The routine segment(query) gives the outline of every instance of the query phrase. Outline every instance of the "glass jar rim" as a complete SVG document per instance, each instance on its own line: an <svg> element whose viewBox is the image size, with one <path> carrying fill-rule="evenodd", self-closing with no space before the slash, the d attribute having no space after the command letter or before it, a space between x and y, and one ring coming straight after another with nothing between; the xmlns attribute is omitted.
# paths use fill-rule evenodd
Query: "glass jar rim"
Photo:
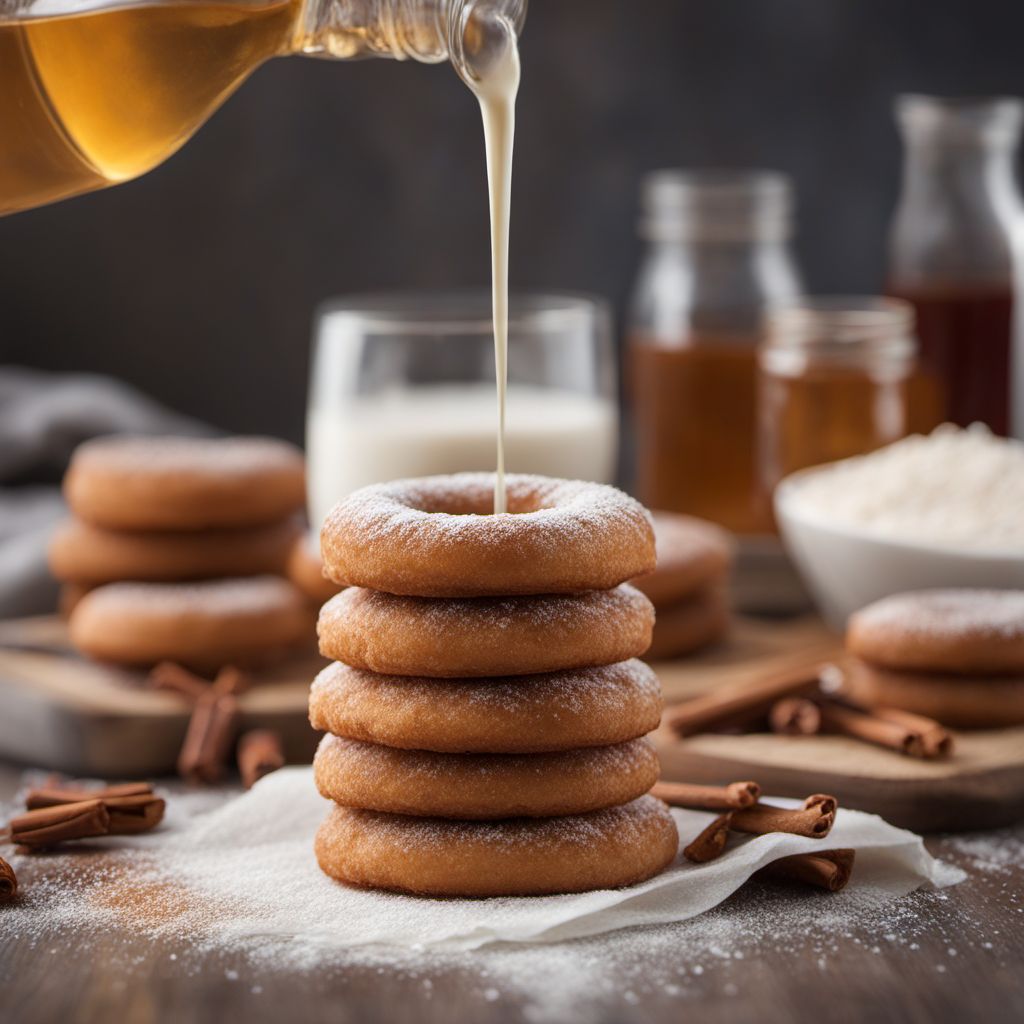
<svg viewBox="0 0 1024 1024"><path fill-rule="evenodd" d="M911 137L951 143L1014 143L1019 136L1024 116L1024 99L1006 95L973 96L965 95L941 96L919 93L903 93L895 97L894 108L897 121Z"/></svg>
<svg viewBox="0 0 1024 1024"><path fill-rule="evenodd" d="M462 289L445 291L409 290L360 293L328 300L320 304L315 311L315 321L348 322L363 334L399 334L431 336L474 335L490 333L493 329L491 292L484 289ZM514 292L509 297L509 330L519 335L560 330L588 329L594 321L610 318L609 302L599 296L583 292Z"/></svg>
<svg viewBox="0 0 1024 1024"><path fill-rule="evenodd" d="M766 330L762 349L768 356L799 352L831 361L847 361L865 358L899 361L910 360L916 355L917 347L913 331L915 319L913 307L906 301L892 297L863 295L826 295L804 298L795 303L770 310L766 316Z"/></svg>
<svg viewBox="0 0 1024 1024"><path fill-rule="evenodd" d="M645 173L641 183L641 216L638 229L642 237L654 241L693 240L724 241L748 241L787 238L790 232L793 203L793 190L789 177L779 171L760 169L710 168L705 169L663 168Z"/></svg>

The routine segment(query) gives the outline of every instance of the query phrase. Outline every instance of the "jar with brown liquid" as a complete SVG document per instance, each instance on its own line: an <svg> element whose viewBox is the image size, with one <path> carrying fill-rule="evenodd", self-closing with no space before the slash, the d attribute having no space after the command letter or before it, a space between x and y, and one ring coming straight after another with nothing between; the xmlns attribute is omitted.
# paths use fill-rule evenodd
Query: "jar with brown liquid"
<svg viewBox="0 0 1024 1024"><path fill-rule="evenodd" d="M795 301L802 288L790 248L792 192L785 176L766 172L688 172L672 170L652 173L643 181L640 232L648 246L634 289L628 326L626 369L632 411L634 487L639 498L650 507L687 513L713 520L742 535L764 534L772 529L756 468L756 355L766 310Z"/></svg>
<svg viewBox="0 0 1024 1024"><path fill-rule="evenodd" d="M888 293L909 300L916 310L922 369L915 385L911 412L916 430L926 430L946 419L963 426L982 421L1000 435L1010 430L1011 377L1016 279L1021 270L1016 238L1022 209L1014 171L1014 157L1020 134L1024 103L1014 98L951 99L917 95L899 96L895 110L905 145L905 160L900 198L891 229Z"/></svg>
<svg viewBox="0 0 1024 1024"><path fill-rule="evenodd" d="M769 495L781 478L797 470L869 452L904 437L908 432L908 386L915 370L914 312L908 303L894 299L850 296L813 298L769 315L765 339L759 352L759 466L763 491Z"/></svg>

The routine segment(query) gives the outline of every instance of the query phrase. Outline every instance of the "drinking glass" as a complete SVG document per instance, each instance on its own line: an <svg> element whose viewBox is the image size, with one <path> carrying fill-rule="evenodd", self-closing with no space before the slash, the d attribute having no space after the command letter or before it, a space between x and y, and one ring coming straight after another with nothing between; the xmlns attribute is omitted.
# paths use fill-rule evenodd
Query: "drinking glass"
<svg viewBox="0 0 1024 1024"><path fill-rule="evenodd" d="M397 293L356 296L328 302L317 311L307 413L308 502L311 523L317 528L334 503L361 486L390 479L469 470L493 471L496 465L497 399L490 293L456 292L439 294ZM610 482L614 476L617 454L618 418L610 313L605 302L588 296L568 294L513 294L510 304L506 444L507 471Z"/></svg>

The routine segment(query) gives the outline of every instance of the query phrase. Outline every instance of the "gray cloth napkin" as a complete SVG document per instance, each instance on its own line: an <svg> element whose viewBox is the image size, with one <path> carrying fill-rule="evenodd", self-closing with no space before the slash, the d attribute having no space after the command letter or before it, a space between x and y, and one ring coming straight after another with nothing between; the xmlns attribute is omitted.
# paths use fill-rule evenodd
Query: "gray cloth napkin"
<svg viewBox="0 0 1024 1024"><path fill-rule="evenodd" d="M106 377L87 374L53 374L21 367L0 367L0 618L49 612L56 608L57 586L47 571L45 551L52 528L65 513L58 482L76 445L91 437L111 433L201 435L213 433L207 425L168 410L125 384Z"/></svg>

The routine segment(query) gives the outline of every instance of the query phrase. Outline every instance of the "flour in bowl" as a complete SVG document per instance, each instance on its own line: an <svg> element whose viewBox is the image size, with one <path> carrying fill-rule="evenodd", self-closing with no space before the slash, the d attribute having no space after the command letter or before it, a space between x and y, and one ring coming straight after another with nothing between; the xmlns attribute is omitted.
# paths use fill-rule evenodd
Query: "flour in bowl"
<svg viewBox="0 0 1024 1024"><path fill-rule="evenodd" d="M950 547L1006 551L1024 549L1024 443L995 436L980 423L965 430L946 423L927 435L914 435L867 455L848 459L810 474L795 486L789 499L798 512L836 525L864 528L887 538Z"/></svg>

